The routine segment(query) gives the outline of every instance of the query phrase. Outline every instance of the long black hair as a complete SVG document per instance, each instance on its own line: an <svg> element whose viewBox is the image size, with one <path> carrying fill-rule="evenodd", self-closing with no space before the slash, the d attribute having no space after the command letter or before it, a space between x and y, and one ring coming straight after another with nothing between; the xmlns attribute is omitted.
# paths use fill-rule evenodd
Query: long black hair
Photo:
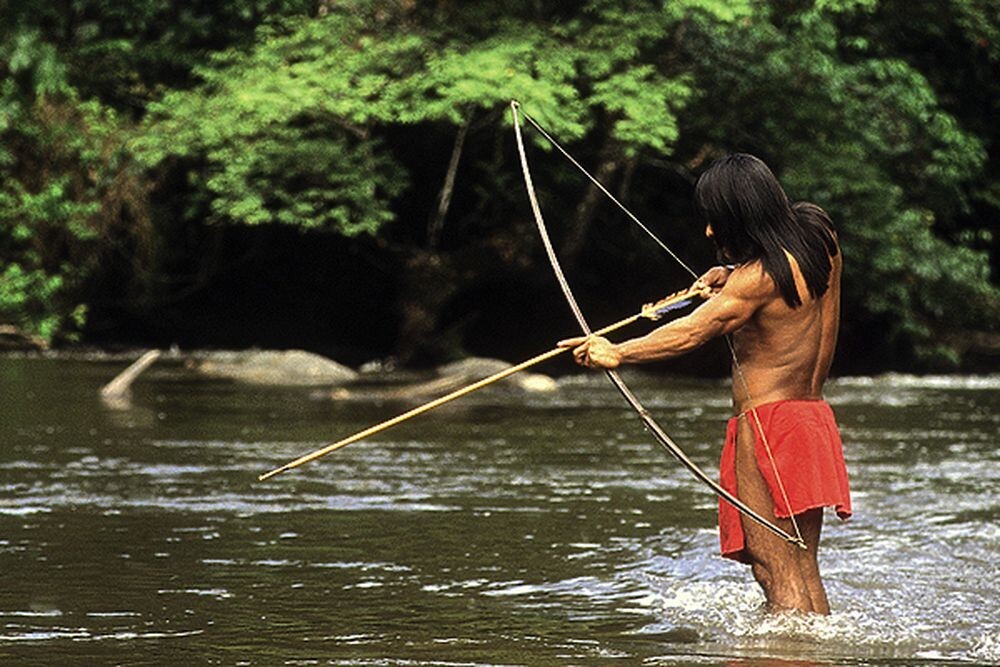
<svg viewBox="0 0 1000 667"><path fill-rule="evenodd" d="M805 202L791 203L772 172L763 161L750 154L730 154L714 161L695 185L695 203L711 227L715 244L725 258L736 263L760 260L764 270L775 282L785 302L792 308L802 305L785 250L794 257L802 273L811 297L819 299L828 289L833 257L838 251L833 224L826 212L818 206Z"/></svg>

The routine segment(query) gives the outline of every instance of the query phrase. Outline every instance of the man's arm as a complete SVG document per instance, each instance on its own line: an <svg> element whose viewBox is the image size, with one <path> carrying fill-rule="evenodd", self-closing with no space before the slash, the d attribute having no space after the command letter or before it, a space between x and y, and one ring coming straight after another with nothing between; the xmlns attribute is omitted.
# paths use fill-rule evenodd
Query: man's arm
<svg viewBox="0 0 1000 667"><path fill-rule="evenodd" d="M616 344L597 336L569 339L558 343L564 347L574 347L574 358L582 365L595 368L615 368L622 363L647 363L676 357L696 349L713 338L733 332L741 327L773 296L774 285L757 263L735 269L729 276L721 291L690 314L660 327L645 336Z"/></svg>

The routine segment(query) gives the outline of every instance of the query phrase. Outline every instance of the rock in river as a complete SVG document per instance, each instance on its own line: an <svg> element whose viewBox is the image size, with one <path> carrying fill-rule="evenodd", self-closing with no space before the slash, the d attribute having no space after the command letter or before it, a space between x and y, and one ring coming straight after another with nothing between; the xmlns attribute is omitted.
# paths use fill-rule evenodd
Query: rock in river
<svg viewBox="0 0 1000 667"><path fill-rule="evenodd" d="M256 351L215 353L189 361L188 366L200 374L215 378L223 378L253 384L284 386L320 386L341 385L352 381L358 376L355 371L323 356L299 350L282 351Z"/></svg>
<svg viewBox="0 0 1000 667"><path fill-rule="evenodd" d="M473 357L441 366L437 370L438 377L428 381L408 386L396 391L394 395L409 398L421 398L445 394L509 368L513 364L494 359ZM541 374L524 372L523 371L500 381L501 385L527 392L554 392L558 387L557 383L550 377Z"/></svg>

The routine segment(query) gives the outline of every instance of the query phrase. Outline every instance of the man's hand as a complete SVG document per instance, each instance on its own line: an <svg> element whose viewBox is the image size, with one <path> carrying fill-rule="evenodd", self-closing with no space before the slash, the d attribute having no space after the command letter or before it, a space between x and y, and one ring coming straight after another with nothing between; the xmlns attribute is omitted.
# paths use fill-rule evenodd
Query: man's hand
<svg viewBox="0 0 1000 667"><path fill-rule="evenodd" d="M621 357L614 344L602 336L590 335L592 336L571 338L559 342L557 346L565 348L573 348L573 355L576 362L585 367L611 370L616 368L620 365Z"/></svg>
<svg viewBox="0 0 1000 667"><path fill-rule="evenodd" d="M722 266L717 266L711 268L695 281L690 288L692 291L701 293L706 298L710 298L718 294L726 283L734 269Z"/></svg>

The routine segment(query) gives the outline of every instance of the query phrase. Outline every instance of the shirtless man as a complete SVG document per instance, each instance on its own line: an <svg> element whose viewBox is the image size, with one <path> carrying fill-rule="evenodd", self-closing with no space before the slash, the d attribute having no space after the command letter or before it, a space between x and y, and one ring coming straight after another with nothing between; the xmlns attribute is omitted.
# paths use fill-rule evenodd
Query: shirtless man
<svg viewBox="0 0 1000 667"><path fill-rule="evenodd" d="M626 363L654 362L682 355L719 336L732 334L737 361L732 368L734 416L729 422L720 467L721 485L790 534L800 533L808 548L803 550L782 540L720 500L719 514L722 555L749 564L771 610L791 609L828 615L829 607L816 560L824 506L833 506L842 519L852 512L840 438L832 412L821 396L834 351L839 323L841 257L830 218L817 205L790 202L766 164L752 156L737 153L717 160L699 180L695 192L696 203L706 220L706 236L714 241L721 259L732 267L714 267L697 280L691 289L710 295L706 302L687 316L671 322L642 337L615 344L599 336L564 340L559 345L572 348L576 362L591 368L612 369Z"/></svg>

